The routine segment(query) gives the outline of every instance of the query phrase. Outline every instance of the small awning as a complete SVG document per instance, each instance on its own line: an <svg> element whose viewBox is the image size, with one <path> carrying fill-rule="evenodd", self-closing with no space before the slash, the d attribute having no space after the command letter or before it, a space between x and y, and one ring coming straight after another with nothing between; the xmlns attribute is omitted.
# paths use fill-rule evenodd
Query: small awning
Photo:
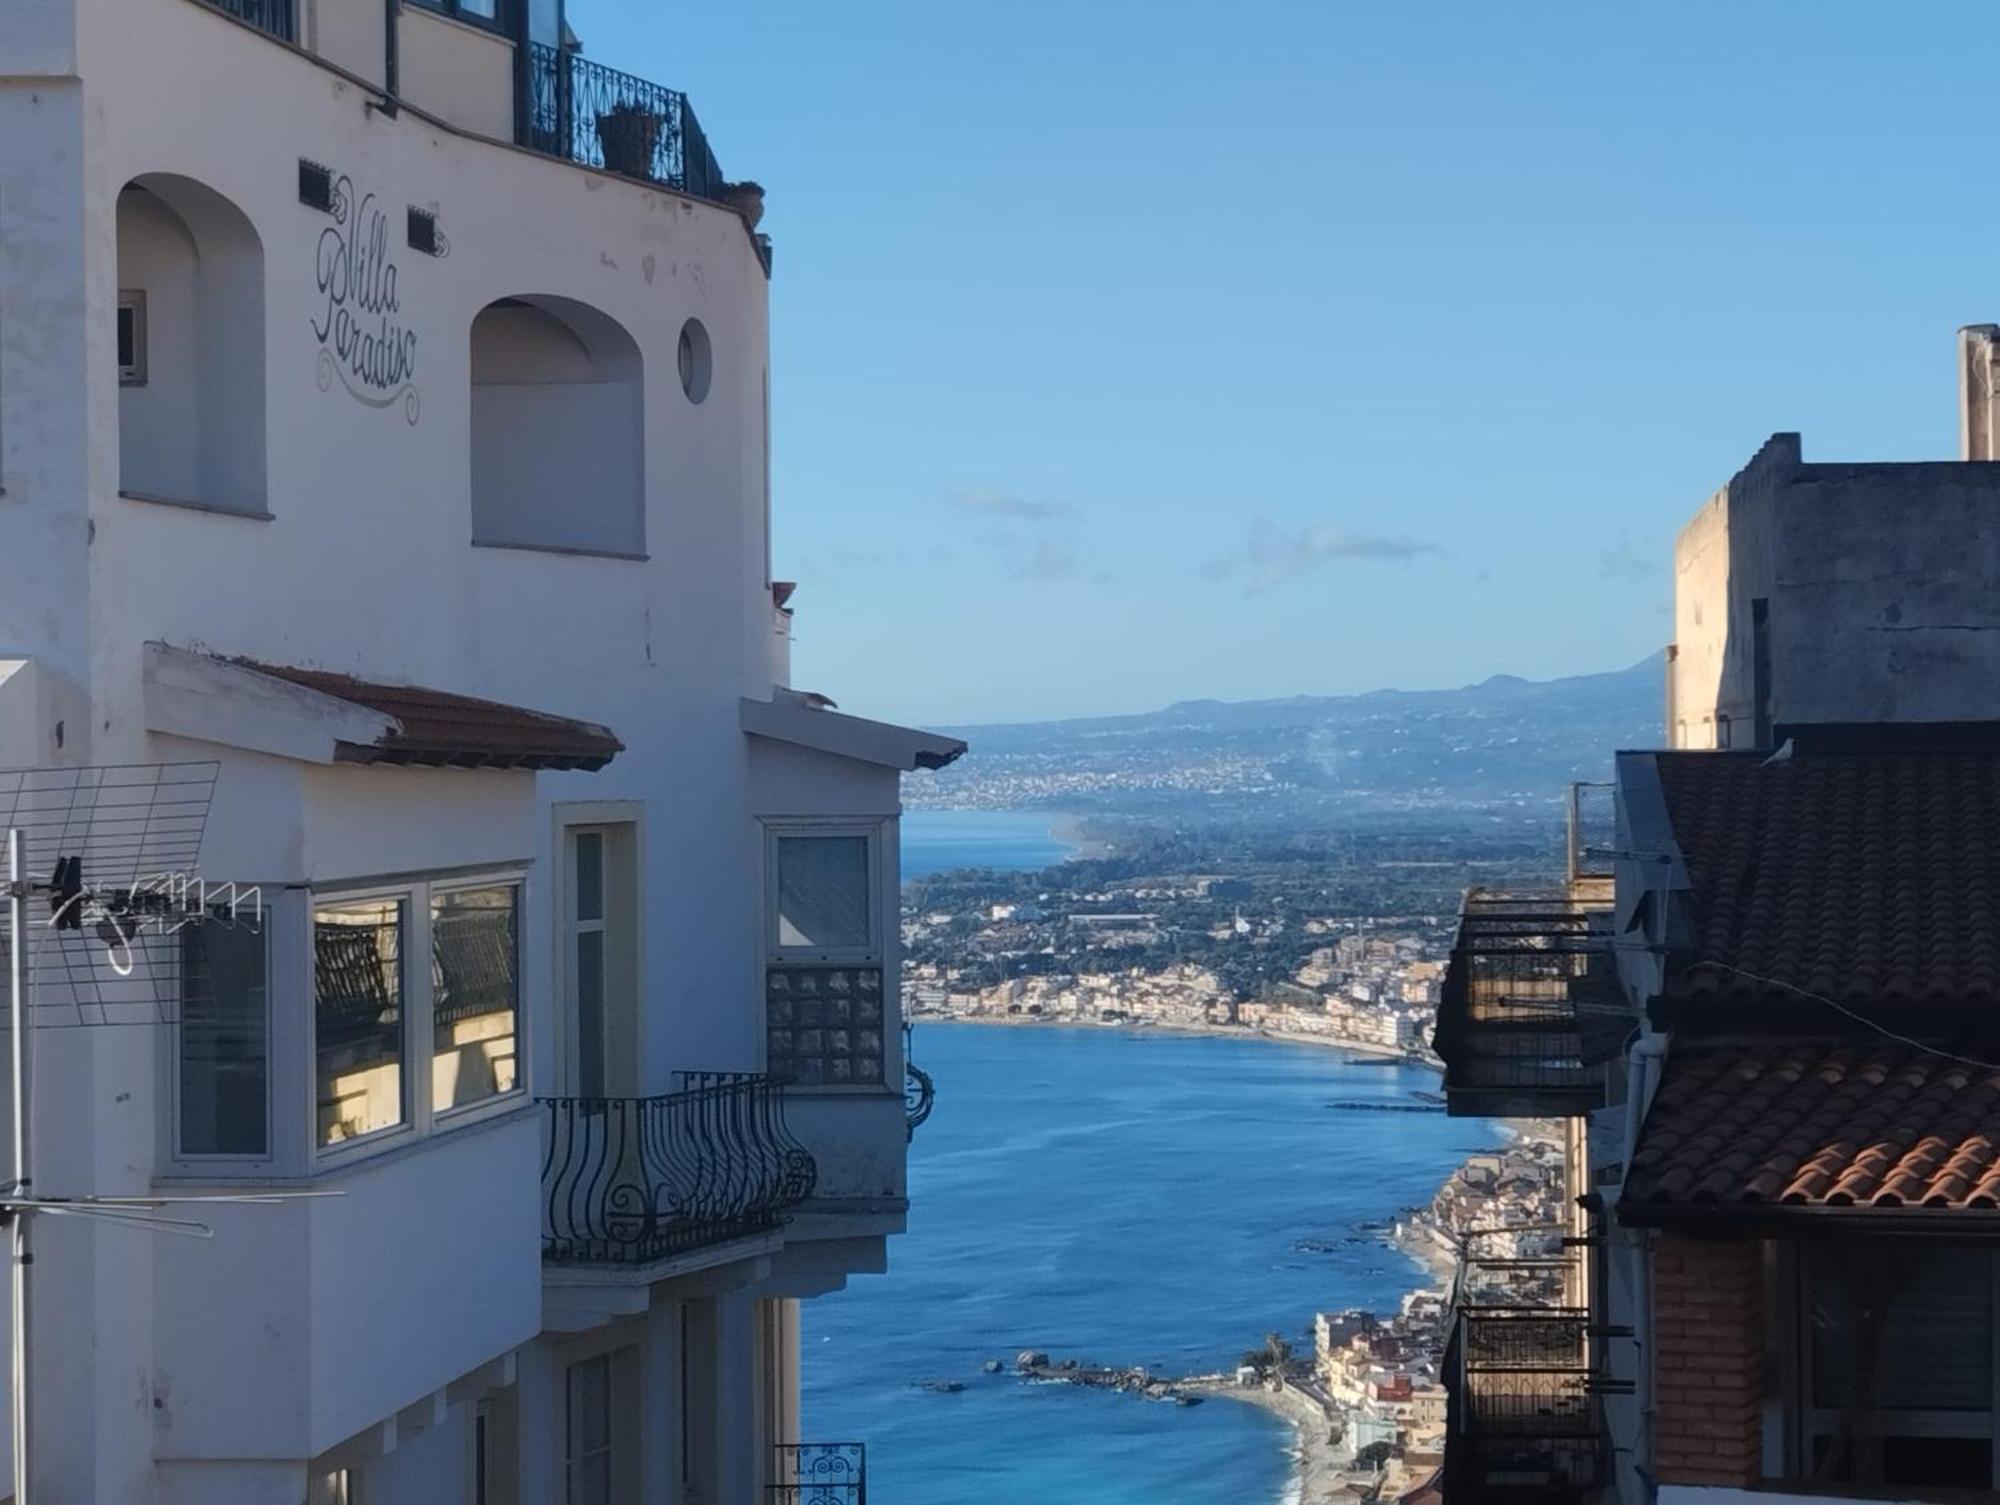
<svg viewBox="0 0 2000 1505"><path fill-rule="evenodd" d="M1749 1216L1916 1214L1950 1219L2000 1211L2000 1068L1879 1038L1860 1042L1781 1040L1674 1045L1647 1116L1619 1204L1619 1220L1644 1227Z"/></svg>
<svg viewBox="0 0 2000 1505"><path fill-rule="evenodd" d="M624 749L622 742L604 726L498 702L420 687L370 681L340 673L211 656L149 642L146 649L145 684L148 729L313 762L526 770L598 770Z"/></svg>
<svg viewBox="0 0 2000 1505"><path fill-rule="evenodd" d="M808 697L796 691L780 690L772 700L741 700L741 726L747 734L904 771L943 768L965 753L967 745L958 739L892 724L848 715L826 708L823 698Z"/></svg>

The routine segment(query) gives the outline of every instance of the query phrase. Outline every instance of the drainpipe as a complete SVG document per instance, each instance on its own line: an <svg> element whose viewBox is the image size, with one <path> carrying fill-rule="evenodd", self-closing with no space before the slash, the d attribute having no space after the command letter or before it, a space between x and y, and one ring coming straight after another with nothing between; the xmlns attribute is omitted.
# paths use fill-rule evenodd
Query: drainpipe
<svg viewBox="0 0 2000 1505"><path fill-rule="evenodd" d="M1652 1474L1654 1398L1654 1343L1651 1287L1651 1233L1644 1231L1631 1231L1623 1239L1633 1309L1634 1385L1636 1432L1632 1466L1646 1502L1658 1498ZM1629 1175L1643 1119L1659 1083L1667 1047L1667 1035L1646 1031L1629 1047L1624 1162Z"/></svg>
<svg viewBox="0 0 2000 1505"><path fill-rule="evenodd" d="M400 92L399 65L400 43L400 0L384 0L385 46L384 60L385 98L380 112L392 118L397 114Z"/></svg>

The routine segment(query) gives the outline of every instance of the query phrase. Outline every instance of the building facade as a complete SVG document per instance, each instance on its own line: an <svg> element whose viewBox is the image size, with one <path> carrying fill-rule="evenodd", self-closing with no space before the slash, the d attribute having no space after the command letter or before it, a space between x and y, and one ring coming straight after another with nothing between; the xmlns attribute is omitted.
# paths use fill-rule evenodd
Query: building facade
<svg viewBox="0 0 2000 1505"><path fill-rule="evenodd" d="M1569 867L1543 893L1469 894L1440 1006L1438 1036L1451 1112L1558 1118L1565 1126L1570 1186L1561 1282L1527 1303L1482 1295L1500 1261L1470 1249L1444 1378L1451 1393L1446 1499L1646 1501L1990 1498L2000 1487L1999 1062L1991 884L2000 837L2000 708L1992 669L2000 641L2000 485L1990 458L1993 330L1964 332L1966 458L1933 464L1806 464L1797 435L1778 435L1689 522L1677 547L1665 749L1619 752L1614 785L1574 790Z"/></svg>
<svg viewBox="0 0 2000 1505"><path fill-rule="evenodd" d="M767 240L755 231L761 195L725 181L686 97L583 56L552 0L50 0L10 9L0 33L0 768L211 770L202 874L259 886L258 923L183 929L169 980L139 1017L90 1017L32 964L34 1187L64 1197L274 1193L274 1202L205 1207L206 1240L38 1217L30 1289L29 1486L36 1500L518 1505L781 1500L802 1466L858 1478L850 1450L798 1451L798 1302L883 1266L906 1212L904 1070L897 987L898 775L963 751L951 740L842 714L789 685L790 586L769 579ZM67 838L30 832L32 878Z"/></svg>

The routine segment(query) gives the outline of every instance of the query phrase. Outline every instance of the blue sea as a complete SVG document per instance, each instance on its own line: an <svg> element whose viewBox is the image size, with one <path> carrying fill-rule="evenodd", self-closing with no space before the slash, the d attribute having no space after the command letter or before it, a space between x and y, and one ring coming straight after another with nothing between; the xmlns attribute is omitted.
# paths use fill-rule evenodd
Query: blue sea
<svg viewBox="0 0 2000 1505"><path fill-rule="evenodd" d="M804 1305L804 1436L867 1442L873 1505L1261 1505L1287 1497L1290 1431L1262 1410L1219 1399L1191 1409L980 1372L984 1359L1012 1360L1022 1348L1167 1372L1221 1368L1275 1330L1307 1346L1313 1311L1360 1304L1390 1309L1421 1272L1364 1227L1428 1198L1455 1163L1492 1140L1481 1124L1434 1115L1335 1111L1333 1099L1401 1100L1436 1081L1421 1070L1347 1065L1339 1051L1255 1040L1162 1036L1091 1029L935 1023L917 1027L913 1055L938 1081L938 1107L911 1147L909 1232L890 1242L890 1270ZM962 1394L935 1393L919 1387L939 1379L963 1382Z"/></svg>
<svg viewBox="0 0 2000 1505"><path fill-rule="evenodd" d="M1022 870L1034 870L1061 863L1077 849L1054 834L1063 817L1045 812L965 810L911 810L901 819L902 874L905 880L955 868L982 867Z"/></svg>

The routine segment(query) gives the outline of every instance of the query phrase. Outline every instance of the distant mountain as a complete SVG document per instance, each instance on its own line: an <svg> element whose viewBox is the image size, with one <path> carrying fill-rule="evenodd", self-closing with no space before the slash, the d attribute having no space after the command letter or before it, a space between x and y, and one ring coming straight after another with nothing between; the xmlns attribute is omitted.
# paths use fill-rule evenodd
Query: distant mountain
<svg viewBox="0 0 2000 1505"><path fill-rule="evenodd" d="M1625 670L1542 681L1501 674L1463 688L1237 702L1191 700L1139 715L953 728L973 749L961 762L932 779L912 780L905 794L912 805L1043 806L1088 812L1379 811L1545 804L1573 779L1607 778L1614 750L1662 742L1664 657L1656 655Z"/></svg>

